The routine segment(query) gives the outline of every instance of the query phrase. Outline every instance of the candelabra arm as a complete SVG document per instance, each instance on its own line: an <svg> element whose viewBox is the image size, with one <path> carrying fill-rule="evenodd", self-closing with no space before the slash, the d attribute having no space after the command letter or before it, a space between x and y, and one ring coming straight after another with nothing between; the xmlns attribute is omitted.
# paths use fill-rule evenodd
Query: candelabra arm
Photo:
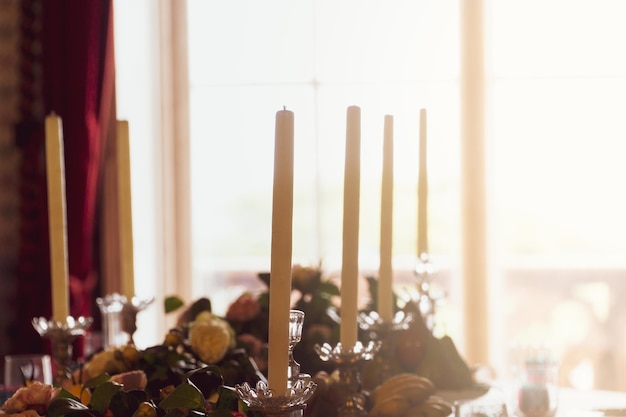
<svg viewBox="0 0 626 417"><path fill-rule="evenodd" d="M129 344L134 345L134 334L137 329L136 321L137 319L137 314L145 309L154 301L154 297L147 299L140 299L134 296L131 300L125 299L121 313L122 319L122 330L129 335Z"/></svg>
<svg viewBox="0 0 626 417"><path fill-rule="evenodd" d="M90 327L93 321L92 317L79 317L75 319L69 315L64 322L41 317L32 319L32 325L41 337L48 338L51 342L52 347L51 351L53 359L58 368L53 382L55 386L61 386L64 381L68 379L68 370L72 357L73 350L72 343L76 337L81 336L85 334L86 329Z"/></svg>
<svg viewBox="0 0 626 417"><path fill-rule="evenodd" d="M256 384L256 388L252 388L247 382L240 385L236 385L235 389L241 401L245 403L254 414L263 417L303 417L307 402L313 395L317 386L314 382L309 379L300 378L296 380L284 395L277 395L269 388L265 382L260 381Z"/></svg>
<svg viewBox="0 0 626 417"><path fill-rule="evenodd" d="M339 387L343 402L338 411L338 417L367 417L367 412L364 406L364 398L361 385L360 370L362 364L366 361L372 360L382 345L380 341L372 341L364 345L358 341L353 347L345 348L340 343L333 347L328 344L321 345L316 345L315 349L320 359L334 363L339 373Z"/></svg>

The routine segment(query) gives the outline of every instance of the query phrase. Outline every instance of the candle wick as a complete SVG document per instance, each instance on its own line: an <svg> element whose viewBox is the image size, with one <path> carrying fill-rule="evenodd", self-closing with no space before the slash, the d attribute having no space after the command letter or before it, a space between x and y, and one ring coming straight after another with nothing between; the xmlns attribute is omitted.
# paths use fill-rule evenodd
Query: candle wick
<svg viewBox="0 0 626 417"><path fill-rule="evenodd" d="M286 110L286 106L284 104L283 106L283 110Z"/></svg>

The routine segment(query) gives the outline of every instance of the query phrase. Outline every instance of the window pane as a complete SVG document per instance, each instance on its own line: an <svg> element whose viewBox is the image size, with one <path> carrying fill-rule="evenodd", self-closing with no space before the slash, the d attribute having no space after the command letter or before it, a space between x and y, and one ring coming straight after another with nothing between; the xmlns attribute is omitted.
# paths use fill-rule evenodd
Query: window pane
<svg viewBox="0 0 626 417"><path fill-rule="evenodd" d="M194 261L202 265L210 262L212 268L220 269L255 268L260 271L269 268L270 251L275 112L283 107L280 103L289 103L296 116L296 166L294 176L294 190L295 196L294 225L308 223L299 216L306 217L310 210L310 172L315 172L315 160L310 158L312 141L306 132L312 132L311 122L305 115L312 114L312 89L308 86L290 86L279 88L274 86L236 87L218 87L195 88L191 99L192 141L191 145L192 191L192 216L194 251ZM301 203L304 214L298 208Z"/></svg>
<svg viewBox="0 0 626 417"><path fill-rule="evenodd" d="M511 343L550 345L560 362L561 385L583 388L624 389L624 382L618 370L624 359L620 340L614 338L616 320L624 314L614 296L622 292L626 249L626 198L621 190L626 173L623 157L626 153L624 115L626 111L626 59L620 52L626 45L626 27L622 24L626 3L617 1L532 1L527 2L492 1L492 54L495 74L491 96L492 128L493 242L498 251L502 290L494 299L502 313L497 352L513 353L509 348Z"/></svg>
<svg viewBox="0 0 626 417"><path fill-rule="evenodd" d="M322 157L319 173L322 192L321 196L322 238L325 250L324 259L335 259L334 264L339 265L341 253L341 230L342 220L341 201L343 182L346 110L349 105L359 102L361 109L362 136L361 141L361 186L360 267L377 270L379 251L380 204L382 160L382 143L384 115L394 115L394 230L393 237L394 265L399 269L412 269L416 258L419 113L419 108L428 108L429 203L430 245L435 258L449 263L459 240L458 177L459 173L458 134L459 130L458 113L449 109L458 109L458 85L453 82L436 84L391 85L383 84L372 86L322 85L319 90L320 123L319 144Z"/></svg>
<svg viewBox="0 0 626 417"><path fill-rule="evenodd" d="M449 0L433 2L411 0L395 1L356 0L344 1L325 0L316 2L317 74L321 82L338 82L349 83L392 81L411 81L427 79L449 79L458 76L458 2Z"/></svg>
<svg viewBox="0 0 626 417"><path fill-rule="evenodd" d="M353 104L362 108L362 164L360 253L362 270L378 269L383 119L387 113L395 116L396 154L394 217L394 261L398 269L412 270L416 256L416 225L419 109L429 110L429 157L431 248L448 263L458 245L458 83L458 5L456 1L427 2L406 0L390 3L378 0L338 2L327 0L301 2L273 1L258 4L253 1L222 2L193 0L189 2L189 29L191 82L192 220L196 287L203 291L224 277L223 270L268 270L270 258L272 179L273 169L274 113L284 105L295 113L294 261L314 264L321 260L325 269L340 269L342 248L343 184L346 108Z"/></svg>
<svg viewBox="0 0 626 417"><path fill-rule="evenodd" d="M498 218L497 232L503 256L548 256L565 264L572 261L590 263L600 257L604 263L618 261L624 266L623 254L626 250L626 196L620 191L626 171L622 156L626 153L626 125L622 122L626 109L626 68L621 78L580 78L562 77L558 79L506 79L495 82L493 99L494 125L494 181Z"/></svg>
<svg viewBox="0 0 626 417"><path fill-rule="evenodd" d="M560 0L530 0L521 2L512 0L491 1L493 15L490 21L494 35L490 37L493 47L493 61L496 76L515 77L563 75L618 75L623 76L626 72L626 55L622 53L626 36L626 27L623 23L626 15L626 2L619 0L580 0L576 1Z"/></svg>
<svg viewBox="0 0 626 417"><path fill-rule="evenodd" d="M273 83L310 82L313 78L314 63L313 8L311 0L302 1L276 0L259 1L251 0L213 1L193 0L188 2L190 62L190 76L192 85L203 84L245 83L271 82Z"/></svg>

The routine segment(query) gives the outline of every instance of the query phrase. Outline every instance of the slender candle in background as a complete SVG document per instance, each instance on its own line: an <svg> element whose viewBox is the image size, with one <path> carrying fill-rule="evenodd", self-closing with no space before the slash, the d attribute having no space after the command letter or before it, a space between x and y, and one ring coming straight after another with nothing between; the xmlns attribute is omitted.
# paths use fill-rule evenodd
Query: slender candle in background
<svg viewBox="0 0 626 417"><path fill-rule="evenodd" d="M61 118L52 114L45 118L45 134L48 204L50 259L52 302L52 320L65 323L70 314L69 305L69 289L67 247L66 213L64 159L64 151Z"/></svg>
<svg viewBox="0 0 626 417"><path fill-rule="evenodd" d="M292 250L293 187L294 121L294 115L292 111L280 110L276 115L273 195L271 260L269 298L268 385L277 395L285 395L287 388L289 355L288 351L291 284Z"/></svg>
<svg viewBox="0 0 626 417"><path fill-rule="evenodd" d="M427 171L427 116L426 109L420 109L420 116L419 143L419 165L418 188L418 200L417 251L418 258L424 253L428 253L427 199L428 190Z"/></svg>
<svg viewBox="0 0 626 417"><path fill-rule="evenodd" d="M393 279L392 256L393 210L393 116L387 115L384 120L383 158L382 179L381 206L380 243L380 258L378 292L378 312L382 320L386 322L391 322L393 318L393 300L392 283Z"/></svg>
<svg viewBox="0 0 626 417"><path fill-rule="evenodd" d="M341 316L340 341L344 350L352 349L357 341L357 321L358 266L359 216L360 182L360 108L356 106L350 106L347 111L344 190L343 235L343 245L341 283Z"/></svg>
<svg viewBox="0 0 626 417"><path fill-rule="evenodd" d="M122 294L130 300L135 296L134 273L134 257L133 234L131 181L130 158L129 125L128 121L117 121L117 151L118 173L118 199L119 225L121 273L121 280Z"/></svg>

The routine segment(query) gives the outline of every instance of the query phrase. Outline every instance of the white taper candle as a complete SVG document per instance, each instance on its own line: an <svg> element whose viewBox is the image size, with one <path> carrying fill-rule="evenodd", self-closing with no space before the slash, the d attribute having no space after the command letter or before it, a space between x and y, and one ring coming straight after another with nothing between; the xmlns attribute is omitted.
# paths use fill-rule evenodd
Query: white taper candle
<svg viewBox="0 0 626 417"><path fill-rule="evenodd" d="M428 205L427 201L428 191L427 168L427 114L426 109L420 109L420 116L419 143L419 165L418 188L418 223L417 254L418 258L424 253L428 254L428 218L427 213Z"/></svg>
<svg viewBox="0 0 626 417"><path fill-rule="evenodd" d="M133 220L132 222L132 195L130 161L130 148L129 125L128 121L118 121L117 126L117 147L118 177L118 192L119 224L121 271L121 282L122 292L130 301L135 295L134 270Z"/></svg>
<svg viewBox="0 0 626 417"><path fill-rule="evenodd" d="M70 314L69 303L69 287L67 245L66 212L65 183L64 149L61 117L51 114L45 118L45 135L48 205L50 256L52 303L52 319L65 323Z"/></svg>
<svg viewBox="0 0 626 417"><path fill-rule="evenodd" d="M381 318L387 322L391 322L393 318L393 295L392 286L393 278L392 255L393 217L393 169L394 165L393 140L393 116L387 115L384 120L383 160L382 179L381 202L380 245L380 258L378 292L378 312Z"/></svg>
<svg viewBox="0 0 626 417"><path fill-rule="evenodd" d="M352 349L356 343L358 334L357 327L358 267L359 221L360 185L360 143L361 129L360 122L361 116L359 106L349 106L347 112L344 189L343 222L343 243L341 281L341 316L340 339L343 349Z"/></svg>
<svg viewBox="0 0 626 417"><path fill-rule="evenodd" d="M288 355L291 282L292 252L293 185L294 125L294 113L285 109L276 113L272 223L271 260L269 298L268 385L278 395L285 395L287 388L289 353Z"/></svg>

